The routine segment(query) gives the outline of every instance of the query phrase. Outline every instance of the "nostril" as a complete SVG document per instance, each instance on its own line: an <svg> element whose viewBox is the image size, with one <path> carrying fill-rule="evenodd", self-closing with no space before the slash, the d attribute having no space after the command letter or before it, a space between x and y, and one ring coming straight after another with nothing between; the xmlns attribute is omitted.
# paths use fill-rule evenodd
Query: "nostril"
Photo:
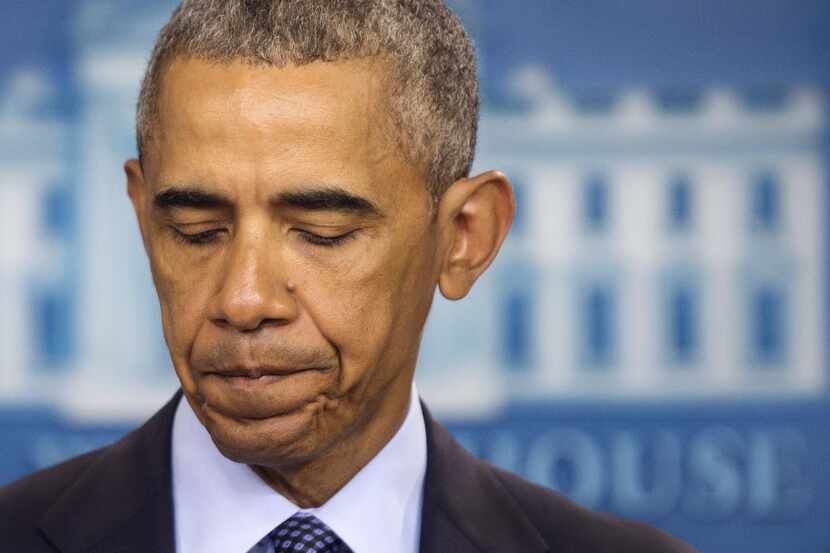
<svg viewBox="0 0 830 553"><path fill-rule="evenodd" d="M223 328L223 329L231 327L230 323L225 319L221 318L213 318L212 317L211 322L218 327Z"/></svg>
<svg viewBox="0 0 830 553"><path fill-rule="evenodd" d="M296 317L298 310L295 298L283 288L281 292L276 287L268 293L259 293L237 294L232 297L227 296L218 298L217 308L213 313L215 323L221 327L229 327L241 332L254 331L265 325L282 325Z"/></svg>
<svg viewBox="0 0 830 553"><path fill-rule="evenodd" d="M253 333L268 327L282 326L289 323L291 321L287 319L266 318L255 323L247 324L233 323L224 318L215 318L210 320L214 325L224 330L228 330L231 329L241 333Z"/></svg>

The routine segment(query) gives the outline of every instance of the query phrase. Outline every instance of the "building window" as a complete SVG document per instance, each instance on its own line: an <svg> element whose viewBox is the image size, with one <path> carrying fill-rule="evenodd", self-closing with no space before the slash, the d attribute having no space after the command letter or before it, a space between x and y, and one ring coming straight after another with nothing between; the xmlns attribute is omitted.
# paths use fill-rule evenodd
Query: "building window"
<svg viewBox="0 0 830 553"><path fill-rule="evenodd" d="M669 287L668 295L666 303L667 316L666 335L670 363L683 365L692 363L697 360L699 348L699 299L697 289L689 283L678 283Z"/></svg>
<svg viewBox="0 0 830 553"><path fill-rule="evenodd" d="M73 224L74 206L71 191L68 187L58 185L46 191L43 198L42 225L52 236L66 237L71 232Z"/></svg>
<svg viewBox="0 0 830 553"><path fill-rule="evenodd" d="M582 325L581 331L583 364L590 368L607 368L613 363L616 350L616 337L615 333L616 317L616 308L614 291L610 286L596 284L589 287L583 291L580 306Z"/></svg>
<svg viewBox="0 0 830 553"><path fill-rule="evenodd" d="M617 103L618 98L613 92L603 89L584 89L580 90L573 90L570 98L580 113L595 115L606 115L611 113Z"/></svg>
<svg viewBox="0 0 830 553"><path fill-rule="evenodd" d="M768 86L752 87L741 92L741 98L742 104L754 112L772 112L779 113L785 109L789 96L787 87L779 85Z"/></svg>
<svg viewBox="0 0 830 553"><path fill-rule="evenodd" d="M512 370L526 370L531 364L532 353L533 305L533 299L530 292L524 289L514 288L508 295L504 304L504 320L505 327L502 334L504 342L502 347L505 365Z"/></svg>
<svg viewBox="0 0 830 553"><path fill-rule="evenodd" d="M691 185L688 177L684 175L677 175L669 182L667 203L668 209L668 218L669 228L675 231L683 231L688 230L691 225L693 213L693 203Z"/></svg>
<svg viewBox="0 0 830 553"><path fill-rule="evenodd" d="M785 361L787 350L787 330L786 326L787 314L787 304L785 292L782 287L775 285L763 285L754 290L750 298L750 310L749 317L751 357L758 366L779 366Z"/></svg>
<svg viewBox="0 0 830 553"><path fill-rule="evenodd" d="M673 114L685 114L694 113L699 107L703 96L699 88L665 88L657 91L656 98L657 104L662 111Z"/></svg>
<svg viewBox="0 0 830 553"><path fill-rule="evenodd" d="M609 215L609 191L607 182L601 175L591 175L586 179L583 194L583 219L584 225L587 231L597 233L607 230Z"/></svg>
<svg viewBox="0 0 830 553"><path fill-rule="evenodd" d="M527 224L526 218L528 212L527 207L526 189L521 180L516 179L511 182L515 198L516 208L513 222L511 227L509 236L517 237L523 235Z"/></svg>
<svg viewBox="0 0 830 553"><path fill-rule="evenodd" d="M780 212L781 204L779 180L771 173L762 173L755 178L751 188L751 226L754 231L769 232L777 230L780 223Z"/></svg>
<svg viewBox="0 0 830 553"><path fill-rule="evenodd" d="M51 290L38 290L33 295L34 339L38 364L42 367L52 369L59 369L64 368L72 353L72 338L71 301L67 295Z"/></svg>

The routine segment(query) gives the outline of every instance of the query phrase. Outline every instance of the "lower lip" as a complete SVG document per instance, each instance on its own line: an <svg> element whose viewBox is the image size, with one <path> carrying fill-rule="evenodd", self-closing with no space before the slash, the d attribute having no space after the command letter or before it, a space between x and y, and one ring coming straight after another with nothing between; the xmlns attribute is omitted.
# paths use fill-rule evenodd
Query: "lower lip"
<svg viewBox="0 0 830 553"><path fill-rule="evenodd" d="M258 377L216 375L229 382L257 382L266 383L279 380L296 373L289 373L282 375L262 375Z"/></svg>
<svg viewBox="0 0 830 553"><path fill-rule="evenodd" d="M233 376L216 373L205 373L203 383L200 387L205 403L224 416L236 419L264 419L292 412L315 400L330 384L331 370L319 369L305 369L278 375L269 374L258 377Z"/></svg>
<svg viewBox="0 0 830 553"><path fill-rule="evenodd" d="M257 377L237 376L231 376L219 374L213 374L212 376L218 377L221 381L230 386L248 389L253 387L266 386L282 382L292 377L311 372L319 372L316 370L310 369L308 370L297 371L278 375L268 374Z"/></svg>

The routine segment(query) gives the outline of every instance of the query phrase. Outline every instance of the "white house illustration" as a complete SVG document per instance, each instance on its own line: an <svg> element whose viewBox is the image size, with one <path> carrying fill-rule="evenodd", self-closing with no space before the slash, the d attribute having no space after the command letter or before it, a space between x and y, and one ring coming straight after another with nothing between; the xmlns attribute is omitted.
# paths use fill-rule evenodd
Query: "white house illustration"
<svg viewBox="0 0 830 553"><path fill-rule="evenodd" d="M46 109L54 98L54 87L45 73L34 67L23 67L4 81L0 117L0 201L4 213L0 221L0 303L3 307L0 317L0 401L22 401L39 397L40 381L52 377L56 366L65 362L72 346L69 314L68 273L69 257L72 251L71 238L66 231L69 225L67 204L70 200L66 149L68 126L49 116Z"/></svg>
<svg viewBox="0 0 830 553"><path fill-rule="evenodd" d="M669 94L631 88L612 95L583 96L560 89L545 69L528 65L507 76L520 110L485 110L481 120L476 168L504 170L515 184L520 209L512 234L499 258L465 300L455 305L437 298L426 330L418 370L419 389L437 411L472 415L515 403L556 400L662 401L811 398L825 391L826 179L821 137L825 130L824 98L812 87L794 85L779 93L755 97L715 87ZM144 416L165 399L176 384L160 334L157 305L135 222L125 195L121 163L134 154L133 108L149 46L173 3L85 0L72 23L73 75L80 91L77 117L70 122L36 112L36 97L56 93L56 85L33 69L5 83L0 131L5 147L0 165L0 196L7 214L0 223L0 301L4 306L0 328L0 401L47 401L79 417Z"/></svg>
<svg viewBox="0 0 830 553"><path fill-rule="evenodd" d="M502 169L512 178L518 198L518 216L505 250L484 282L485 294L472 298L471 312L458 324L453 317L461 307L439 304L428 333L422 387L433 400L462 415L509 402L564 400L788 399L814 396L824 390L825 178L820 139L824 127L823 98L810 87L794 87L759 97L716 88L665 97L645 90L628 90L592 103L559 90L544 69L524 66L512 76L513 87L525 106L521 113L485 113L481 121L477 167ZM480 336L469 344L457 335Z"/></svg>

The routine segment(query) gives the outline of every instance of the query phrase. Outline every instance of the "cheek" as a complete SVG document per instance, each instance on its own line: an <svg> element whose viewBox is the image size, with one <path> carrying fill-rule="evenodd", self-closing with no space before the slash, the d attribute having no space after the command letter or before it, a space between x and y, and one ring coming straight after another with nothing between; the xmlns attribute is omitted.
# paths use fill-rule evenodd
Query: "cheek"
<svg viewBox="0 0 830 553"><path fill-rule="evenodd" d="M165 338L174 360L186 356L203 321L205 310L212 291L211 275L215 273L207 262L196 262L162 247L151 251L150 257L152 273L160 304L162 324Z"/></svg>
<svg viewBox="0 0 830 553"><path fill-rule="evenodd" d="M410 243L404 246L392 244L372 250L367 249L349 257L350 261L338 266L304 274L303 285L298 287L307 310L324 336L337 347L343 362L344 377L348 384L371 380L369 374L386 371L397 372L416 358L420 331L430 304L434 287L430 269L428 243Z"/></svg>
<svg viewBox="0 0 830 553"><path fill-rule="evenodd" d="M304 281L298 288L307 309L322 333L336 345L342 356L355 359L366 360L376 348L374 343L384 335L392 315L392 306L390 300L389 280L393 280L396 268L384 264L375 256L362 255L357 257L350 263L322 270L312 268L305 276Z"/></svg>

